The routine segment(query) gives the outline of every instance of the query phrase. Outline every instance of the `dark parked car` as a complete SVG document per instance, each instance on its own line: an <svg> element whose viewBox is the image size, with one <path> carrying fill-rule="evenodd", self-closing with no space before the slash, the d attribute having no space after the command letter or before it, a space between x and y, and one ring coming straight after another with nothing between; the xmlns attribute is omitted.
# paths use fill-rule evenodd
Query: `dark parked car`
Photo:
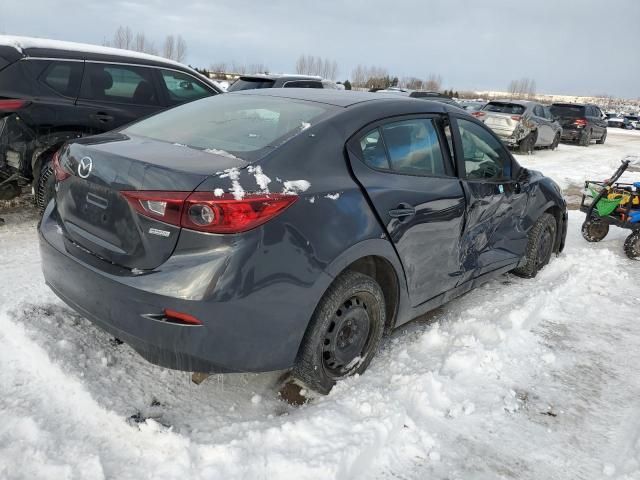
<svg viewBox="0 0 640 480"><path fill-rule="evenodd" d="M490 101L481 109L470 114L482 121L494 131L506 145L518 149L520 153L530 153L537 147L547 147L555 151L559 143L563 129L553 116L549 108L536 102L515 100Z"/></svg>
<svg viewBox="0 0 640 480"><path fill-rule="evenodd" d="M376 93L393 94L397 94L413 98L419 98L419 99L435 101L451 105L462 108L460 104L452 98L439 92L430 91L414 90L396 87L391 87L387 89L376 90Z"/></svg>
<svg viewBox="0 0 640 480"><path fill-rule="evenodd" d="M257 74L253 75L246 75L240 76L226 91L231 92L245 90L271 88L311 88L324 89L339 89L336 83L318 76L277 74Z"/></svg>
<svg viewBox="0 0 640 480"><path fill-rule="evenodd" d="M617 128L628 129L626 130L635 129L630 119L626 116L619 116L615 117L611 117L607 119L607 127Z"/></svg>
<svg viewBox="0 0 640 480"><path fill-rule="evenodd" d="M56 195L45 211L40 227L42 265L46 282L67 304L134 348L149 361L175 369L204 372L263 371L293 368L292 377L316 391L326 392L341 378L366 370L384 333L466 292L492 277L511 271L532 278L565 245L567 209L558 185L538 172L521 168L494 133L462 110L439 103L378 94L312 89L276 89L232 93L192 102L112 132L69 142L55 158Z"/></svg>
<svg viewBox="0 0 640 480"><path fill-rule="evenodd" d="M8 199L18 195L24 185L33 184L37 204L43 209L50 195L53 183L50 162L54 153L68 139L104 132L178 104L219 93L213 83L193 70L178 63L158 57L125 50L73 43L21 37L0 36L0 183L7 181L0 188L0 199Z"/></svg>
<svg viewBox="0 0 640 480"><path fill-rule="evenodd" d="M605 143L607 132L607 119L598 106L589 104L554 103L551 107L551 112L558 120L562 128L562 140L566 141L575 142L582 146L589 146L592 140L596 140L596 143L601 144Z"/></svg>
<svg viewBox="0 0 640 480"><path fill-rule="evenodd" d="M488 103L484 101L465 100L463 100L459 102L461 107L462 108L470 112L478 111L483 109L482 108Z"/></svg>

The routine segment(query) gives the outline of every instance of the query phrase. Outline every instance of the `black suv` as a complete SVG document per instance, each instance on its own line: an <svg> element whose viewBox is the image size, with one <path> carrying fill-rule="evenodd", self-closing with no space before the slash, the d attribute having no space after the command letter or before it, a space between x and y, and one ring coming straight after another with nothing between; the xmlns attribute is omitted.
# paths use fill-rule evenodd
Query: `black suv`
<svg viewBox="0 0 640 480"><path fill-rule="evenodd" d="M239 77L228 89L229 92L245 90L269 88L297 88L338 89L337 84L329 80L324 80L318 76L275 74L257 74L253 75L244 75Z"/></svg>
<svg viewBox="0 0 640 480"><path fill-rule="evenodd" d="M159 57L130 51L96 46L23 37L0 36L0 199L9 199L19 195L23 187L32 182L37 205L42 209L50 197L53 186L51 158L66 140L104 132L181 103L217 94L221 91L209 80L195 71L178 63Z"/></svg>
<svg viewBox="0 0 640 480"><path fill-rule="evenodd" d="M592 140L596 140L596 143L601 144L605 142L607 134L607 119L598 106L590 104L555 103L550 107L552 113L562 127L562 140L576 142L582 146L589 146Z"/></svg>

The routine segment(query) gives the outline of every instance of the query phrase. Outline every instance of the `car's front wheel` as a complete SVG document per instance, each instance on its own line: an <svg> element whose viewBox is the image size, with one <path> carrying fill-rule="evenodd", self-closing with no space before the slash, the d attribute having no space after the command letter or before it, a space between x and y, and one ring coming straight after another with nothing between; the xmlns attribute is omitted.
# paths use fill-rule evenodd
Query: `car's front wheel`
<svg viewBox="0 0 640 480"><path fill-rule="evenodd" d="M380 287L374 279L359 272L345 271L332 284L319 302L303 340L292 374L293 378L318 393L327 394L336 382L343 378L364 372L371 361L380 343L384 331L386 318L384 296Z"/></svg>
<svg viewBox="0 0 640 480"><path fill-rule="evenodd" d="M535 223L529 232L528 237L528 241L525 256L526 263L512 272L526 278L533 278L544 266L548 264L555 247L557 226L556 221L554 216L548 213L543 213Z"/></svg>

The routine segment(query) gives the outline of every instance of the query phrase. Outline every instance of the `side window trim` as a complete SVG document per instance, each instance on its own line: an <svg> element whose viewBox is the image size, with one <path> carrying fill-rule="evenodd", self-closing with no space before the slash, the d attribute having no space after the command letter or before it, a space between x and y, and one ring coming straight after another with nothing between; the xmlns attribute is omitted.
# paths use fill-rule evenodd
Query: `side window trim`
<svg viewBox="0 0 640 480"><path fill-rule="evenodd" d="M442 119L448 116L445 114L430 113L426 114L409 114L390 117L370 123L360 129L347 141L346 145L349 151L357 154L355 155L367 168L384 173L398 175L418 177L437 178L457 178L456 167L454 156L454 152L450 152L444 132L442 131L443 125ZM410 173L392 170L390 164L390 157L388 149L382 133L382 127L385 125L413 119L427 119L432 120L436 131L444 164L445 171L445 175ZM376 168L366 163L361 154L359 143L360 137L374 130L378 130L382 142L386 153L389 169L384 169ZM442 147L446 144L446 149ZM451 127L453 135L453 127Z"/></svg>
<svg viewBox="0 0 640 480"><path fill-rule="evenodd" d="M514 162L510 153L499 138L489 129L480 122L472 118L464 118L457 114L450 115L452 127L452 133L454 141L454 149L461 154L456 156L456 165L458 172L458 177L467 182L478 182L502 184L515 181L513 177L514 169ZM464 156L461 137L459 130L458 119L462 119L479 125L483 128L498 141L507 158L511 163L511 176L505 176L497 178L466 178L466 169L464 163Z"/></svg>

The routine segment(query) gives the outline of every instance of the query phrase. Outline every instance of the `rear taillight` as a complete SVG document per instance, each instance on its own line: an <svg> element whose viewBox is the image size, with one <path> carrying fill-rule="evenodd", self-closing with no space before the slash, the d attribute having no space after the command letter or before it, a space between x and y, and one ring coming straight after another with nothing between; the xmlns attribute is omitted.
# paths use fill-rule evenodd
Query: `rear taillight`
<svg viewBox="0 0 640 480"><path fill-rule="evenodd" d="M581 126L583 127L587 125L587 120L583 118L579 118L574 121L573 124L577 126Z"/></svg>
<svg viewBox="0 0 640 480"><path fill-rule="evenodd" d="M518 115L514 115L510 117L512 120L520 122L522 118L522 116Z"/></svg>
<svg viewBox="0 0 640 480"><path fill-rule="evenodd" d="M69 172L61 165L60 160L60 150L54 153L52 160L52 164L56 181L59 182L63 181L71 176Z"/></svg>
<svg viewBox="0 0 640 480"><path fill-rule="evenodd" d="M479 111L474 111L476 112L472 112L471 115L477 118L478 118L482 117L486 115L486 113Z"/></svg>
<svg viewBox="0 0 640 480"><path fill-rule="evenodd" d="M28 105L29 102L24 100L18 99L0 99L0 112L13 112L21 109Z"/></svg>
<svg viewBox="0 0 640 480"><path fill-rule="evenodd" d="M250 230L270 220L289 206L296 200L298 196L275 193L271 194L249 194L239 200L229 193L217 196L210 192L167 192L145 191L127 191L121 192L135 210L141 214L167 223L187 229L211 233L238 233Z"/></svg>

